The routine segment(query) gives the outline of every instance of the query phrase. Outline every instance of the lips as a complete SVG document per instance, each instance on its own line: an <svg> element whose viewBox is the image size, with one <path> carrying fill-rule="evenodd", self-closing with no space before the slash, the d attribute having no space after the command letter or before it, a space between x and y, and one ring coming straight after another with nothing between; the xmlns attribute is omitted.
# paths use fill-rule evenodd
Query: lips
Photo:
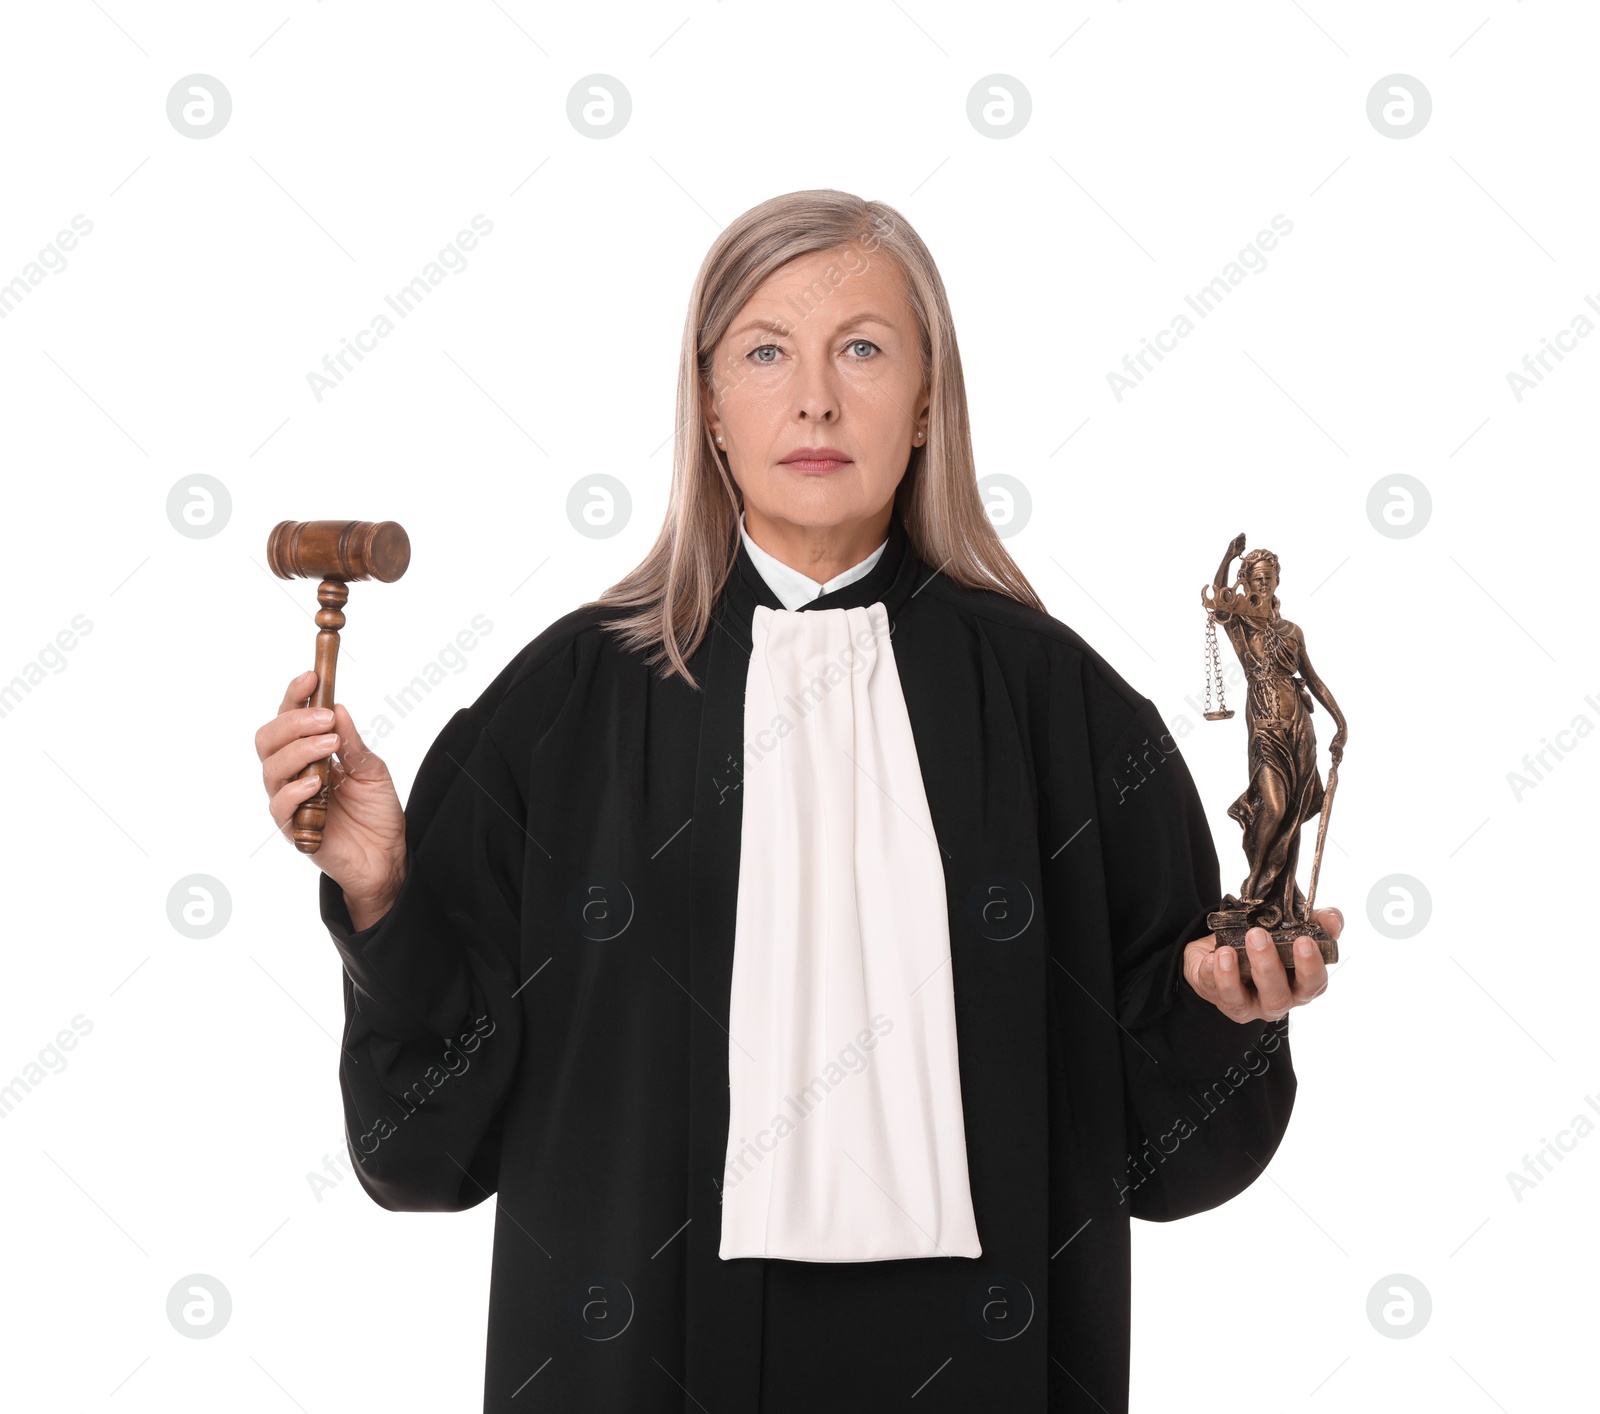
<svg viewBox="0 0 1600 1414"><path fill-rule="evenodd" d="M787 455L780 463L799 473L827 473L851 462L851 458L839 449L824 446L799 448Z"/></svg>

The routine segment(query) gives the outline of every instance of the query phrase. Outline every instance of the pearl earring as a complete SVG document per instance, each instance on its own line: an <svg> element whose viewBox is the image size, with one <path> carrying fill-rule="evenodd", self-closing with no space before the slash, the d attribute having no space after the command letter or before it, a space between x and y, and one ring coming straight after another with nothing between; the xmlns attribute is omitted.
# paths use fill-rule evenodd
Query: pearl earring
<svg viewBox="0 0 1600 1414"><path fill-rule="evenodd" d="M719 435L716 439L720 445L723 441L723 437Z"/></svg>

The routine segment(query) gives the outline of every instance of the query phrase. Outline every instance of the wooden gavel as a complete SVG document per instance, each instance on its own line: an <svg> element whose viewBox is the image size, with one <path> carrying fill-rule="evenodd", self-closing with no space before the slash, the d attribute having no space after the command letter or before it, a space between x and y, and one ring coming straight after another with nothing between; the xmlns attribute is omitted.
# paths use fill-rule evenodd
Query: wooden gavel
<svg viewBox="0 0 1600 1414"><path fill-rule="evenodd" d="M348 598L347 581L372 579L389 583L401 577L409 565L410 546L407 534L399 523L324 520L309 522L282 521L270 531L266 554L272 572L283 579L320 578L314 666L318 676L311 707L333 709L339 633L346 621L343 610ZM300 778L316 775L321 783L317 794L297 807L293 824L293 841L300 852L313 855L320 847L326 820L331 755L308 765Z"/></svg>

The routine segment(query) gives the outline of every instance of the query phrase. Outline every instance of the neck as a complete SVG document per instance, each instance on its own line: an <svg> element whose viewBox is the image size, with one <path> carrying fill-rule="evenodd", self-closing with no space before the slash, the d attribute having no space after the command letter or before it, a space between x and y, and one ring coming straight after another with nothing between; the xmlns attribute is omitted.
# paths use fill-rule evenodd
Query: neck
<svg viewBox="0 0 1600 1414"><path fill-rule="evenodd" d="M744 508L744 528L756 545L786 565L813 580L824 584L862 561L887 539L893 506L891 502L869 516L824 526L803 525L763 514L747 503Z"/></svg>

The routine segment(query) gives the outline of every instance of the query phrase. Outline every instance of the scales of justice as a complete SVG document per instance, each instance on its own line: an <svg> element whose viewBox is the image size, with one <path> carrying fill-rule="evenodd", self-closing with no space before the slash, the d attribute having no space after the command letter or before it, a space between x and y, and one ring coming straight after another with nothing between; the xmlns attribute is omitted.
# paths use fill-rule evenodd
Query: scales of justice
<svg viewBox="0 0 1600 1414"><path fill-rule="evenodd" d="M1278 556L1261 547L1246 554L1243 532L1230 543L1212 583L1201 587L1200 598L1207 612L1205 720L1224 720L1236 715L1225 704L1216 628L1222 625L1246 675L1249 784L1227 811L1241 826L1250 871L1238 896L1229 893L1208 917L1218 947L1234 947L1242 979L1250 976L1245 932L1256 925L1266 929L1286 970L1294 968L1293 941L1304 934L1318 943L1324 963L1338 962L1337 940L1312 919L1312 908L1346 733L1345 717L1310 663L1302 630L1280 615ZM1330 743L1331 762L1325 788L1319 776L1312 722L1313 698L1331 714L1337 729ZM1320 816L1309 892L1303 896L1296 882L1301 826L1314 815ZM1242 555L1236 584L1228 585L1229 565Z"/></svg>

